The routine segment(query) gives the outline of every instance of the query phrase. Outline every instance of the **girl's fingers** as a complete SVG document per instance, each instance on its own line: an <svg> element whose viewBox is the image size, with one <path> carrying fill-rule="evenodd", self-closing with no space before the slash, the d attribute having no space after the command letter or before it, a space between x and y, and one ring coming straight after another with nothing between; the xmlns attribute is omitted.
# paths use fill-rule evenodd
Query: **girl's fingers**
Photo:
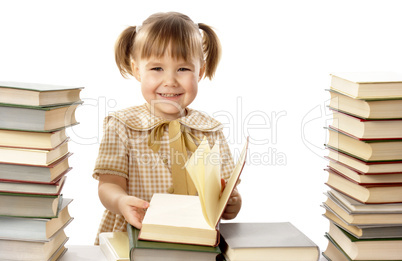
<svg viewBox="0 0 402 261"><path fill-rule="evenodd" d="M149 207L149 203L148 202L143 200L136 197L130 197L127 203L131 206L141 209L145 209Z"/></svg>
<svg viewBox="0 0 402 261"><path fill-rule="evenodd" d="M130 215L130 216L126 218L127 222L129 223L138 229L141 229L142 225L142 220L137 219L139 218L134 217L134 215Z"/></svg>
<svg viewBox="0 0 402 261"><path fill-rule="evenodd" d="M221 179L221 191L222 193L225 188L226 186L226 183L224 179Z"/></svg>

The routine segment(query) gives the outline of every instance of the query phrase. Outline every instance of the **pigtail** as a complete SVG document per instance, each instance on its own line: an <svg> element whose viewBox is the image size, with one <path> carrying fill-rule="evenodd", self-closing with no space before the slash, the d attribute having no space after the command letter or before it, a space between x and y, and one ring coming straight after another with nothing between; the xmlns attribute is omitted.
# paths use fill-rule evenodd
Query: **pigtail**
<svg viewBox="0 0 402 261"><path fill-rule="evenodd" d="M133 76L131 62L133 51L132 49L134 44L134 40L136 35L136 26L130 26L124 30L120 35L117 40L115 44L115 60L119 70L121 74L124 78L128 78L128 74Z"/></svg>
<svg viewBox="0 0 402 261"><path fill-rule="evenodd" d="M206 62L206 66L205 77L207 77L211 80L214 75L221 57L221 45L219 40L216 34L213 29L209 26L205 24L199 22L198 26L203 32L203 38L202 40L204 57Z"/></svg>

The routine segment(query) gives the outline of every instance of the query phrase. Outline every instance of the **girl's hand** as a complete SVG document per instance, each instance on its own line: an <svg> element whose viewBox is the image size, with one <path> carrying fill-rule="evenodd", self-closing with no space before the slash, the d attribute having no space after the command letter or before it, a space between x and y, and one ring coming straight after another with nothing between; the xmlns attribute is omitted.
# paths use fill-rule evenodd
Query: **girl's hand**
<svg viewBox="0 0 402 261"><path fill-rule="evenodd" d="M226 207L222 216L223 219L234 219L240 211L242 203L242 199L240 194L237 189L235 187L228 201L228 203ZM221 179L221 196L226 184L224 180L225 179Z"/></svg>
<svg viewBox="0 0 402 261"><path fill-rule="evenodd" d="M241 208L242 202L241 196L237 189L238 188L235 188L232 193L230 197L227 205L222 216L223 219L234 219L237 215L239 212Z"/></svg>
<svg viewBox="0 0 402 261"><path fill-rule="evenodd" d="M149 203L143 200L133 196L130 196L126 195L128 196L123 196L119 199L118 203L118 207L120 211L120 212L124 217L126 221L135 227L139 229L141 229L142 225L142 221L144 217L145 213L145 210L149 207Z"/></svg>
<svg viewBox="0 0 402 261"><path fill-rule="evenodd" d="M99 176L99 184L98 189L99 197L103 205L110 211L116 214L120 214L125 218L127 222L139 229L142 227L142 221L144 217L145 213L145 209L149 208L149 203L143 200L133 196L129 196L127 193L127 180L123 177L115 175L104 174Z"/></svg>

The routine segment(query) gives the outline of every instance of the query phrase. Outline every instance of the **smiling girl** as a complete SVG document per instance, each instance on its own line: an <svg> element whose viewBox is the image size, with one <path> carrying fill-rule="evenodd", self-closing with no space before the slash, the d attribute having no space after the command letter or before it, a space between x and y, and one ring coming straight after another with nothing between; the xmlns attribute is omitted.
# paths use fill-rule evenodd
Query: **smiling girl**
<svg viewBox="0 0 402 261"><path fill-rule="evenodd" d="M196 189L184 167L186 161L202 139L206 137L210 145L219 144L221 163L221 177L227 181L234 167L231 154L222 131L224 125L209 116L188 107L197 96L199 80L206 77L213 79L221 54L220 42L212 28L202 23L195 24L188 16L174 12L152 14L141 26L132 26L123 31L116 42L115 51L116 63L123 77L133 76L140 82L145 104L124 109L111 114L104 120L104 132L93 175L99 182L98 191L100 200L106 209L103 215L98 232L126 231L126 221L139 229L149 201L154 193L196 194ZM226 219L233 219L241 209L241 196L235 188L222 217ZM99 244L97 235L95 244Z"/></svg>

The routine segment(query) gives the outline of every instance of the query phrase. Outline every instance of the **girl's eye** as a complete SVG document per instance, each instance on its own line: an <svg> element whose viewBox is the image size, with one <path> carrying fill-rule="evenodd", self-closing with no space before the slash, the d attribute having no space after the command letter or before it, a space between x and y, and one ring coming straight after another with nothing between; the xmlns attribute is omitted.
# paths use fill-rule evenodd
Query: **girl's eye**
<svg viewBox="0 0 402 261"><path fill-rule="evenodd" d="M162 68L160 67L153 67L155 68L151 68L151 70L158 71L162 71Z"/></svg>
<svg viewBox="0 0 402 261"><path fill-rule="evenodd" d="M178 72L179 71L189 71L191 69L185 68L179 68Z"/></svg>

